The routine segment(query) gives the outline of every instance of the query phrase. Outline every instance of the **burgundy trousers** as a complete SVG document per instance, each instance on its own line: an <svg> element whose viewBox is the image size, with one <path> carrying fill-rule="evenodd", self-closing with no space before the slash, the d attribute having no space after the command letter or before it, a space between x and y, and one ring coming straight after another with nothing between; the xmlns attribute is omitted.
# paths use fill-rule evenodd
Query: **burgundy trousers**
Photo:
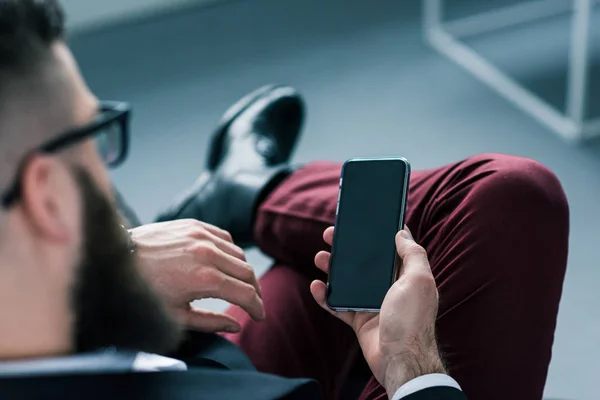
<svg viewBox="0 0 600 400"><path fill-rule="evenodd" d="M407 223L415 238L427 251L440 296L437 332L439 343L449 374L457 380L470 400L541 400L549 364L559 303L567 260L569 221L568 203L560 184L554 174L537 162L525 158L496 154L483 154L441 168L412 172L407 211ZM282 183L259 207L255 228L256 239L261 249L275 260L275 265L262 277L261 282L267 317L263 322L255 323L237 306L227 311L242 322L241 333L224 335L242 348L260 371L291 377L310 377L320 381L327 399L337 399L353 365L362 357L355 335L351 329L319 307L308 290L312 279L326 279L313 263L316 252L327 248L322 238L323 231L334 223L341 164L317 162L303 167ZM361 400L385 399L388 395L372 376L360 396Z"/></svg>

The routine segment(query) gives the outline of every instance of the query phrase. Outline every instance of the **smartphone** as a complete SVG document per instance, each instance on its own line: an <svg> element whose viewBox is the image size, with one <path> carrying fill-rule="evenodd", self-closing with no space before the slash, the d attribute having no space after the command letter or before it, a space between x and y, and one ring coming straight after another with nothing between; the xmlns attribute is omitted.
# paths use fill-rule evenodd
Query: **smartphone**
<svg viewBox="0 0 600 400"><path fill-rule="evenodd" d="M335 228L330 261L327 289L327 304L331 309L339 311L361 311L378 312L387 292L396 279L399 271L399 258L396 251L395 238L396 233L403 228L410 173L410 164L405 158L399 157L389 158L354 158L345 162L342 169L336 215Z"/></svg>

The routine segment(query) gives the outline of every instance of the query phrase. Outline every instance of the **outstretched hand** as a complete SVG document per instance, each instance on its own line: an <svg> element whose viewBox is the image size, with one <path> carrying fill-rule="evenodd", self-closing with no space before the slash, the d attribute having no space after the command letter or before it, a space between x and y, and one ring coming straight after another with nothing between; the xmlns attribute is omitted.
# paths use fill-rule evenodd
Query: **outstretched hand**
<svg viewBox="0 0 600 400"><path fill-rule="evenodd" d="M415 242L407 227L396 235L397 253L402 261L400 277L390 288L383 302L380 313L360 312L336 312L326 306L326 284L321 281L313 281L310 288L314 298L323 308L352 327L356 333L365 358L376 378L386 389L390 399L399 387L415 377L430 373L445 372L439 355L435 338L435 323L438 307L438 293L425 250ZM331 253L322 251L315 256L315 263L318 268L328 274ZM333 241L334 228L330 227L324 233L324 240L331 245Z"/></svg>
<svg viewBox="0 0 600 400"><path fill-rule="evenodd" d="M255 320L261 320L265 317L260 287L252 267L247 263L243 250L234 244L229 233L215 226L192 219L178 220L144 225L131 230L132 237L136 243L136 251L140 261L141 272L163 298L170 309L181 323L191 328L206 332L215 332L222 331L234 333L240 331L240 325L232 316L222 313L193 308L189 303L195 300L205 298L218 298L240 306Z"/></svg>

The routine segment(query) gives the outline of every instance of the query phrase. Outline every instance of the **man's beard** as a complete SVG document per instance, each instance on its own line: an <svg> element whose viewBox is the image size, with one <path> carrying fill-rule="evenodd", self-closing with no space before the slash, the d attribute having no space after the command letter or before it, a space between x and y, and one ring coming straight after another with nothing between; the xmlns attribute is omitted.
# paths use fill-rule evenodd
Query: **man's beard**
<svg viewBox="0 0 600 400"><path fill-rule="evenodd" d="M74 168L75 176L79 184L83 206L83 241L80 265L77 267L75 281L72 291L72 305L75 312L74 339L76 352L81 352L95 350L100 348L113 347L157 353L165 353L172 350L178 344L181 333L179 327L167 311L165 306L141 275L138 268L136 255L131 252L128 234L121 226L118 213L85 170Z"/></svg>

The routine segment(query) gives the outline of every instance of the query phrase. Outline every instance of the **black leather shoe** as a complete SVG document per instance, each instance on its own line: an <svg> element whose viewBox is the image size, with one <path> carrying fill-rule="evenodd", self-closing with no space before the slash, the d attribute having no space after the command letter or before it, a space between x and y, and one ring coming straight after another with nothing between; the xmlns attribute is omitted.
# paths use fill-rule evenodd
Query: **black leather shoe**
<svg viewBox="0 0 600 400"><path fill-rule="evenodd" d="M271 86L262 88L247 96L227 111L219 127L213 135L207 171L202 174L192 188L188 190L170 207L158 216L157 221L164 221L176 219L193 218L218 226L230 232L237 244L243 247L253 245L253 227L256 210L260 203L277 184L291 173L291 169L287 163L295 145L301 128L304 113L303 102L295 89L285 86Z"/></svg>
<svg viewBox="0 0 600 400"><path fill-rule="evenodd" d="M230 126L247 108L264 95L268 93L279 85L271 84L262 87L244 96L234 104L228 108L222 116L211 138L211 142L206 166L208 170L213 170L217 167L222 156L222 150L224 142Z"/></svg>
<svg viewBox="0 0 600 400"><path fill-rule="evenodd" d="M253 135L255 142L254 148L268 166L288 162L296 142L297 136L301 129L304 116L304 104L299 94L293 87L278 85L266 85L245 96L226 111L212 137L207 164L207 169L213 171L219 166L230 141L246 135Z"/></svg>

